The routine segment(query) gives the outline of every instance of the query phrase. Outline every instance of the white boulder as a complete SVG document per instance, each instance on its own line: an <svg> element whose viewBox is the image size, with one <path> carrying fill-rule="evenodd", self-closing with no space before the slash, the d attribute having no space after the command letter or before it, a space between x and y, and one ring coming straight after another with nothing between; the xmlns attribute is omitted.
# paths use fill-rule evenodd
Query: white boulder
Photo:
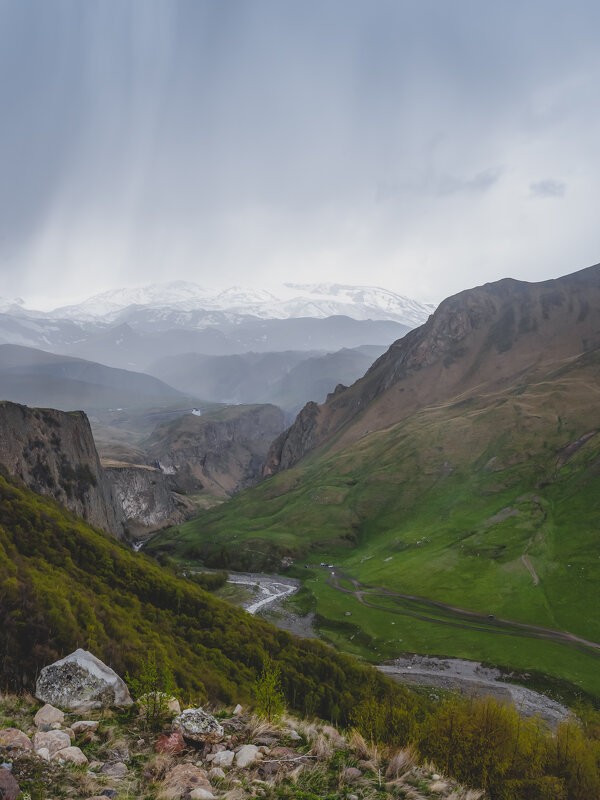
<svg viewBox="0 0 600 800"><path fill-rule="evenodd" d="M36 684L36 697L40 700L74 710L81 707L102 707L131 705L132 701L127 687L121 678L109 667L92 654L82 649L78 649L73 653L58 661L42 669Z"/></svg>

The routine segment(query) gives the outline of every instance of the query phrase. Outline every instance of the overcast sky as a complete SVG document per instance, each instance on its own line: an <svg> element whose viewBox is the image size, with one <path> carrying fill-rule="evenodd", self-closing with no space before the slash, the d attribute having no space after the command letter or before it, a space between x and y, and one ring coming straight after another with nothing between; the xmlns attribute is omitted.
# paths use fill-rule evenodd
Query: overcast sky
<svg viewBox="0 0 600 800"><path fill-rule="evenodd" d="M267 287L279 281L332 281L383 286L421 300L437 301L463 288L507 276L533 281L558 276L600 261L600 93L599 2L531 0L165 0L0 0L0 296L22 296L31 306L50 307L114 287L178 279L192 280L212 288L246 283Z"/></svg>

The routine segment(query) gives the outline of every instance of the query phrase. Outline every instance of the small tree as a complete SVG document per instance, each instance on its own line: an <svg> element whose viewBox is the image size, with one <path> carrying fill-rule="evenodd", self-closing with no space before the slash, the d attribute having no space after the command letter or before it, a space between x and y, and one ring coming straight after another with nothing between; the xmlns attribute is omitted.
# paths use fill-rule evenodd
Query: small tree
<svg viewBox="0 0 600 800"><path fill-rule="evenodd" d="M255 683L255 692L257 700L257 708L258 714L266 718L269 723L273 720L280 717L285 707L284 695L281 686L281 672L279 668L267 654L263 661L261 674L257 679Z"/></svg>
<svg viewBox="0 0 600 800"><path fill-rule="evenodd" d="M156 655L153 651L142 662L139 677L133 678L127 672L125 678L142 710L147 728L155 729L159 727L168 710L169 701L178 695L179 691L176 687L172 673L168 668L159 666L156 661Z"/></svg>

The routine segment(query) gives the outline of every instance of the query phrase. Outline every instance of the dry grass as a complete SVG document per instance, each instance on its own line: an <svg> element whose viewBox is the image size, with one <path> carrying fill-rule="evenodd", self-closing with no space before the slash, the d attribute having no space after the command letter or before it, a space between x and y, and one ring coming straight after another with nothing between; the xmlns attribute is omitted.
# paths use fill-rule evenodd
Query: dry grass
<svg viewBox="0 0 600 800"><path fill-rule="evenodd" d="M163 780L166 775L176 764L181 763L176 756L169 753L155 753L150 758L147 764L147 770L154 781L158 781Z"/></svg>
<svg viewBox="0 0 600 800"><path fill-rule="evenodd" d="M263 736L277 738L281 738L282 734L281 726L273 721L270 723L264 719L256 715L252 715L248 722L248 733L252 739Z"/></svg>
<svg viewBox="0 0 600 800"><path fill-rule="evenodd" d="M309 754L316 756L318 761L328 761L333 755L336 749L330 739L319 732L312 742L312 746Z"/></svg>
<svg viewBox="0 0 600 800"><path fill-rule="evenodd" d="M413 748L409 746L408 747L398 750L392 754L389 760L388 766L385 774L387 778L397 778L415 766L416 762L416 757Z"/></svg>
<svg viewBox="0 0 600 800"><path fill-rule="evenodd" d="M481 790L463 789L459 788L454 790L447 798L446 800L480 800L485 797L485 793Z"/></svg>
<svg viewBox="0 0 600 800"><path fill-rule="evenodd" d="M367 759L369 756L369 748L363 736L355 729L353 729L350 736L348 743L349 748L353 751L356 756L363 759Z"/></svg>

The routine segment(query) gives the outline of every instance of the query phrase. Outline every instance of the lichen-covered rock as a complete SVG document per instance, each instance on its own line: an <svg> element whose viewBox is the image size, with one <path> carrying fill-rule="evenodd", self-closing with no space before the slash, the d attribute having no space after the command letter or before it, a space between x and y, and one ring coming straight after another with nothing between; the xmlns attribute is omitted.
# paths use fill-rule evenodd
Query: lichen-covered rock
<svg viewBox="0 0 600 800"><path fill-rule="evenodd" d="M120 706L131 705L132 701L127 687L121 678L109 667L92 654L81 648L68 656L42 669L36 684L36 697L40 700L74 710L91 705L98 707Z"/></svg>
<svg viewBox="0 0 600 800"><path fill-rule="evenodd" d="M47 703L39 709L34 718L34 722L37 727L44 725L52 726L52 725L57 723L62 724L64 720L64 713L50 704Z"/></svg>
<svg viewBox="0 0 600 800"><path fill-rule="evenodd" d="M0 730L0 746L6 748L16 749L31 750L33 746L31 741L27 735L21 731L15 728L8 728L6 729Z"/></svg>
<svg viewBox="0 0 600 800"><path fill-rule="evenodd" d="M185 740L198 745L208 743L214 743L223 739L224 733L223 728L217 720L212 716L199 707L186 709L174 719L172 724L173 730L181 732Z"/></svg>

